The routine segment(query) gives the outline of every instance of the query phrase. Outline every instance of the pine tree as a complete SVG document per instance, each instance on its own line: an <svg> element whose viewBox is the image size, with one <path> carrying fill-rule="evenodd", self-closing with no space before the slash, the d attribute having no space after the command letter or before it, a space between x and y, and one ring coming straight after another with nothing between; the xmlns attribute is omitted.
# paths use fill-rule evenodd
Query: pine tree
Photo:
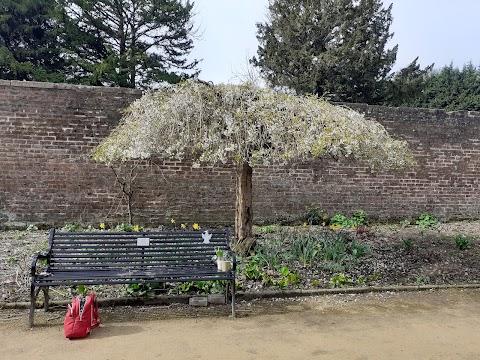
<svg viewBox="0 0 480 360"><path fill-rule="evenodd" d="M61 51L57 38L56 24L53 18L54 10L56 5L55 1L47 0L19 0L15 1L4 0L0 1L0 78L8 80L25 80L59 82L64 81L64 62L60 55Z"/></svg>
<svg viewBox="0 0 480 360"><path fill-rule="evenodd" d="M195 69L197 61L189 62L186 57L193 47L194 28L191 20L193 5L190 1L166 0L60 0L63 9L60 18L65 34L63 41L70 67L69 73L70 81L96 85L103 85L145 88L164 81L175 82L183 75L176 72Z"/></svg>
<svg viewBox="0 0 480 360"><path fill-rule="evenodd" d="M411 107L415 105L421 97L426 85L426 81L433 68L434 64L432 64L421 70L421 66L417 63L418 57L406 67L396 72L391 80L387 84L384 105L391 106L407 106Z"/></svg>
<svg viewBox="0 0 480 360"><path fill-rule="evenodd" d="M396 58L397 46L387 50L387 42L393 35L388 31L392 21L391 12L391 5L385 9L381 0L269 0L269 22L257 24L257 37L260 44L257 52L258 58L254 57L251 62L260 68L261 73L272 86L290 88L301 94L306 93L313 93L321 96L325 95L332 100L337 101L377 103L381 102L389 75Z"/></svg>

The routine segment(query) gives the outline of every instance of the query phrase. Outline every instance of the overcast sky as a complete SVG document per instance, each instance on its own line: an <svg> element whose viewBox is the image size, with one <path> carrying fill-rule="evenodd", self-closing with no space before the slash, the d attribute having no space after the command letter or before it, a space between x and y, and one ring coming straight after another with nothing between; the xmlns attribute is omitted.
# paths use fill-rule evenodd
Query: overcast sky
<svg viewBox="0 0 480 360"><path fill-rule="evenodd" d="M459 67L470 61L476 66L480 66L480 49L478 42L480 31L480 0L384 0L385 5L393 4L393 23L390 30L395 33L391 45L399 44L395 69L406 66L418 56L420 64L424 66L434 63L436 68L452 63ZM268 0L194 0L196 7L195 23L199 28L199 37L196 41L192 57L203 60L200 64L201 73L200 78L215 83L226 82L237 82L234 75L246 72L248 59L256 55L258 43L256 37L256 22L266 22L266 16Z"/></svg>

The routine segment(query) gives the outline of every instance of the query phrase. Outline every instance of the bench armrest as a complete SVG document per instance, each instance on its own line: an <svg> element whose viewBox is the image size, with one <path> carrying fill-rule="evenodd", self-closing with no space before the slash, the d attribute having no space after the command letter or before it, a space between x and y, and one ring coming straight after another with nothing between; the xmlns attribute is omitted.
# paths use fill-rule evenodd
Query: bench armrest
<svg viewBox="0 0 480 360"><path fill-rule="evenodd" d="M31 266L31 276L35 276L36 274L36 265L39 259L40 260L48 260L48 258L47 253L41 253L34 255Z"/></svg>

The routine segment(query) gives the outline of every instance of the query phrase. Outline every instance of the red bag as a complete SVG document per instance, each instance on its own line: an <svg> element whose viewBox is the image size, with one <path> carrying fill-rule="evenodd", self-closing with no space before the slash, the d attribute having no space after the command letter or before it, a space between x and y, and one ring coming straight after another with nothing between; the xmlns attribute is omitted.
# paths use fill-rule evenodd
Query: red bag
<svg viewBox="0 0 480 360"><path fill-rule="evenodd" d="M84 300L79 296L77 296L71 305L68 305L68 310L64 320L64 329L65 337L70 339L77 338L85 338L91 331L91 329L98 327L102 320L98 313L98 305L94 291L92 290L90 295L86 296Z"/></svg>

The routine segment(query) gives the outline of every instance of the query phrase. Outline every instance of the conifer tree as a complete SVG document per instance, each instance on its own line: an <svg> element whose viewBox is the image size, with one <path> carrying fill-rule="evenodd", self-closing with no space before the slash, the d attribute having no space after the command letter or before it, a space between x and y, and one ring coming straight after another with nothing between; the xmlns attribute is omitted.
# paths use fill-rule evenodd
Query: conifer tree
<svg viewBox="0 0 480 360"><path fill-rule="evenodd" d="M327 97L335 101L378 103L382 101L386 82L396 58L397 46L387 49L387 43L393 34L388 31L392 21L391 6L384 8L381 0L269 0L269 22L257 24L257 36L259 43L257 56L250 61L260 68L261 73L272 86L294 89L298 94L311 93Z"/></svg>
<svg viewBox="0 0 480 360"><path fill-rule="evenodd" d="M47 0L1 0L0 5L0 78L7 80L23 80L40 81L61 82L65 80L64 71L64 62L60 55L61 51L57 37L56 26L54 19L55 1Z"/></svg>
<svg viewBox="0 0 480 360"><path fill-rule="evenodd" d="M193 47L194 26L192 22L193 10L193 3L189 1L170 0L60 0L61 9L60 21L65 33L63 40L66 50L66 57L70 63L69 76L76 82L98 85L105 85L138 88L146 88L164 81L175 82L181 78L180 71L196 69L197 61L189 62L186 57Z"/></svg>

